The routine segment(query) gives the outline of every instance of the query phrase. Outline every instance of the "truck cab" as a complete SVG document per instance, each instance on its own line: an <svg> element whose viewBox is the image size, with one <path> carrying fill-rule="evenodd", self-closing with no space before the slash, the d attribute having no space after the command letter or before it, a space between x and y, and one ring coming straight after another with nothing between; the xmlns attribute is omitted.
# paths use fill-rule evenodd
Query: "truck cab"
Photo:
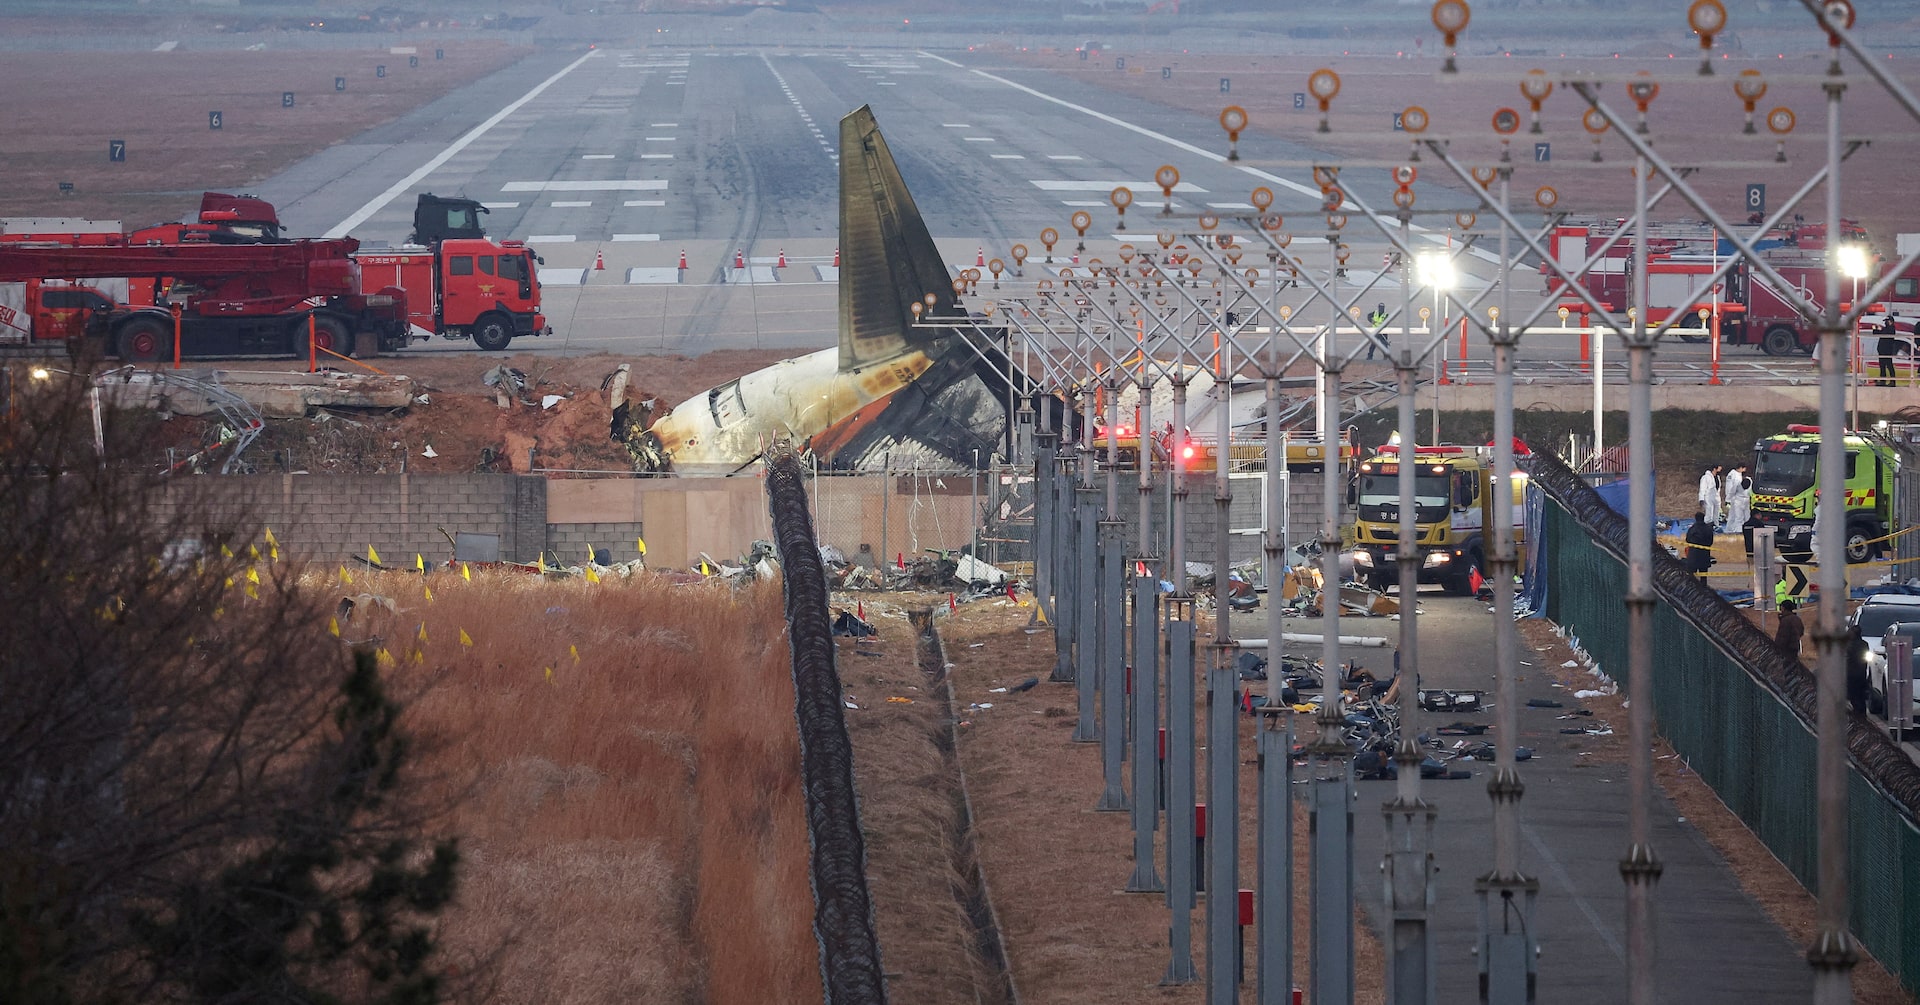
<svg viewBox="0 0 1920 1005"><path fill-rule="evenodd" d="M1440 445L1414 448L1416 544L1421 555L1417 583L1443 585L1450 593L1467 594L1474 569L1482 569L1489 546L1485 536L1492 520L1512 520L1517 542L1520 538L1520 503L1524 482L1517 477L1509 493L1494 491L1489 448ZM1389 444L1358 465L1349 494L1358 512L1354 529L1356 574L1371 587L1383 590L1398 579L1401 447Z"/></svg>
<svg viewBox="0 0 1920 1005"><path fill-rule="evenodd" d="M471 338L477 348L488 351L505 350L514 336L543 335L548 330L540 309L540 289L533 252L521 242L466 238L444 240L436 247L405 247L357 254L364 289L400 288L406 291L411 325L449 339Z"/></svg>
<svg viewBox="0 0 1920 1005"><path fill-rule="evenodd" d="M84 336L90 319L97 312L111 312L116 306L114 300L100 289L53 280L29 280L15 283L0 283L0 343L19 344L64 341Z"/></svg>

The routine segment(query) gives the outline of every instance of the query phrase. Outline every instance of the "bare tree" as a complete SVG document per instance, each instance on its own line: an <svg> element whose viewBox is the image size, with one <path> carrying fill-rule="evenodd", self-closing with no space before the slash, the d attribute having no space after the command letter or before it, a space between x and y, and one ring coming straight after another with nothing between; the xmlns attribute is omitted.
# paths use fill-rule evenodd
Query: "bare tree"
<svg viewBox="0 0 1920 1005"><path fill-rule="evenodd" d="M444 993L429 922L452 893L459 855L453 841L427 839L401 797L409 747L372 655L349 653L331 633L321 598L299 588L296 570L240 516L220 514L202 479L168 480L133 449L128 420L109 412L98 448L83 378L25 388L0 418L0 761L0 1000L12 1002L432 1002Z"/></svg>

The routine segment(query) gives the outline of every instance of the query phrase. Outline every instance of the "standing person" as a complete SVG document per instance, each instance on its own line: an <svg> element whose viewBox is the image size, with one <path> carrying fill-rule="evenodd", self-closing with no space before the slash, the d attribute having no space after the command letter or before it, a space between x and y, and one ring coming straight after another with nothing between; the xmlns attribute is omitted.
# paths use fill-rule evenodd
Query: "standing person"
<svg viewBox="0 0 1920 1005"><path fill-rule="evenodd" d="M1894 386L1896 372L1894 357L1904 348L1897 336L1897 313L1890 312L1875 330L1879 336L1876 346L1879 379L1875 383L1881 386Z"/></svg>
<svg viewBox="0 0 1920 1005"><path fill-rule="evenodd" d="M1724 498L1726 513L1722 528L1723 532L1732 533L1741 532L1750 516L1751 483L1746 474L1746 464L1740 464L1728 473L1725 481Z"/></svg>
<svg viewBox="0 0 1920 1005"><path fill-rule="evenodd" d="M1721 509L1721 465L1712 465L1707 467L1700 480L1699 487L1699 508L1701 512L1713 514L1717 522Z"/></svg>
<svg viewBox="0 0 1920 1005"><path fill-rule="evenodd" d="M1697 577L1704 577L1712 563L1712 549L1714 541L1714 528L1704 511L1697 511L1693 523L1684 534L1685 548L1684 562L1687 569Z"/></svg>
<svg viewBox="0 0 1920 1005"><path fill-rule="evenodd" d="M1811 531L1808 544L1812 564L1818 567L1821 563L1820 519L1821 509L1820 490L1816 489L1814 493L1814 500Z"/></svg>
<svg viewBox="0 0 1920 1005"><path fill-rule="evenodd" d="M1388 319L1388 315L1384 303L1380 302L1368 318L1368 323L1377 330L1378 342L1369 339L1368 344L1367 357L1369 361L1373 360L1378 346L1391 350L1390 340L1384 327Z"/></svg>
<svg viewBox="0 0 1920 1005"><path fill-rule="evenodd" d="M1779 604L1780 618L1774 640L1777 649L1785 656L1797 662L1800 658L1801 641L1805 632L1804 624L1797 613L1797 604L1790 599Z"/></svg>

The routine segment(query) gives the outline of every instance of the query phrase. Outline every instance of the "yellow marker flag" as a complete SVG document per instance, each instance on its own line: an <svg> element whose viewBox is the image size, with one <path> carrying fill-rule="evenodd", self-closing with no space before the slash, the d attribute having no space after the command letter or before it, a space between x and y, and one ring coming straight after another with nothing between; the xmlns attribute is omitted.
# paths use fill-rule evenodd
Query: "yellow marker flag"
<svg viewBox="0 0 1920 1005"><path fill-rule="evenodd" d="M355 581L344 565L340 565L338 572L338 579L343 584L350 585Z"/></svg>
<svg viewBox="0 0 1920 1005"><path fill-rule="evenodd" d="M469 582L471 581L471 577L470 566L464 563L462 565L462 573L463 579Z"/></svg>
<svg viewBox="0 0 1920 1005"><path fill-rule="evenodd" d="M389 666L393 664L394 660L390 653L387 649L381 648L376 652L377 663L382 666Z"/></svg>
<svg viewBox="0 0 1920 1005"><path fill-rule="evenodd" d="M225 589L231 589L234 585L234 581L233 577L229 576L225 577L224 586Z"/></svg>
<svg viewBox="0 0 1920 1005"><path fill-rule="evenodd" d="M271 546L277 545L277 541L270 527L265 529L264 536L265 541Z"/></svg>
<svg viewBox="0 0 1920 1005"><path fill-rule="evenodd" d="M269 555L269 560L276 563L278 559L278 552L277 545L270 544Z"/></svg>
<svg viewBox="0 0 1920 1005"><path fill-rule="evenodd" d="M549 666L545 668L545 677L547 682L551 684L553 680L553 668Z"/></svg>
<svg viewBox="0 0 1920 1005"><path fill-rule="evenodd" d="M250 557L253 561L257 561L262 557L256 545L249 544L249 553Z"/></svg>
<svg viewBox="0 0 1920 1005"><path fill-rule="evenodd" d="M232 551L227 545L223 543L220 550L222 558L230 558L234 557L234 553Z"/></svg>
<svg viewBox="0 0 1920 1005"><path fill-rule="evenodd" d="M373 546L370 544L367 551L369 563L380 564L381 560Z"/></svg>
<svg viewBox="0 0 1920 1005"><path fill-rule="evenodd" d="M638 553L642 556L646 555L647 549L643 539L636 537L636 548Z"/></svg>
<svg viewBox="0 0 1920 1005"><path fill-rule="evenodd" d="M601 582L601 578L593 568L589 566L586 570L585 575L586 580L591 583L597 583Z"/></svg>
<svg viewBox="0 0 1920 1005"><path fill-rule="evenodd" d="M424 598L426 602L431 603L434 598L430 586L424 588Z"/></svg>
<svg viewBox="0 0 1920 1005"><path fill-rule="evenodd" d="M337 618L330 618L329 629L330 634L338 638L341 633L339 623Z"/></svg>
<svg viewBox="0 0 1920 1005"><path fill-rule="evenodd" d="M212 616L214 620L218 620L222 618L224 614L224 608L222 607L216 606Z"/></svg>
<svg viewBox="0 0 1920 1005"><path fill-rule="evenodd" d="M537 555L536 564L536 568L539 573L543 574L547 571L544 561L544 550Z"/></svg>
<svg viewBox="0 0 1920 1005"><path fill-rule="evenodd" d="M420 553L416 553L416 567L418 571L424 572L426 568L423 557Z"/></svg>
<svg viewBox="0 0 1920 1005"><path fill-rule="evenodd" d="M247 571L246 577L249 583L253 584L257 584L261 582L256 568L250 566Z"/></svg>
<svg viewBox="0 0 1920 1005"><path fill-rule="evenodd" d="M256 586L252 583L248 583L244 591L247 598L257 600L259 596Z"/></svg>
<svg viewBox="0 0 1920 1005"><path fill-rule="evenodd" d="M593 546L587 546L586 564L590 566L595 562Z"/></svg>
<svg viewBox="0 0 1920 1005"><path fill-rule="evenodd" d="M580 657L577 649L577 645L570 644L569 649L570 656L575 664L580 663Z"/></svg>
<svg viewBox="0 0 1920 1005"><path fill-rule="evenodd" d="M464 647L470 647L474 644L472 639L464 629L460 629L459 634L459 643Z"/></svg>
<svg viewBox="0 0 1920 1005"><path fill-rule="evenodd" d="M412 654L411 659L415 664L424 664L424 656L421 650L415 649Z"/></svg>
<svg viewBox="0 0 1920 1005"><path fill-rule="evenodd" d="M418 626L417 639L424 643L428 641L428 636L423 622Z"/></svg>
<svg viewBox="0 0 1920 1005"><path fill-rule="evenodd" d="M704 559L700 565L699 570L701 575L705 576L712 575L708 564Z"/></svg>

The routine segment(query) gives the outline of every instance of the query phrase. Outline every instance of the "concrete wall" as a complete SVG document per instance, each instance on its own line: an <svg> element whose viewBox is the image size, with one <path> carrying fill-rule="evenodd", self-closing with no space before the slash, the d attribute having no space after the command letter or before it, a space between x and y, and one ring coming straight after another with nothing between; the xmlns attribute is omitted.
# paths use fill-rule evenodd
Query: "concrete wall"
<svg viewBox="0 0 1920 1005"><path fill-rule="evenodd" d="M585 559L588 547L607 549L615 562L637 558L636 539L645 538L649 564L657 568L689 567L704 553L721 561L741 556L755 540L771 538L762 480L750 477L703 479L547 479L536 476L484 474L417 475L273 475L183 480L176 504L192 502L213 514L272 529L284 552L331 562L365 555L371 545L387 565L412 566L415 553L437 562L451 555L446 532L497 535L502 559L532 563L544 548L569 564ZM971 539L970 481L962 478L836 477L818 479L813 494L815 520L822 540L852 555L863 541L876 555L958 547Z"/></svg>
<svg viewBox="0 0 1920 1005"><path fill-rule="evenodd" d="M1717 386L1706 385L1704 378L1684 382L1670 379L1651 388L1653 409L1708 409L1729 412L1817 412L1819 391L1816 375L1808 370L1805 384L1763 384L1743 382L1739 371L1724 367L1722 377L1727 383ZM1592 384L1515 384L1515 409L1547 408L1565 411L1590 411L1594 405ZM1443 410L1492 411L1495 391L1492 378L1475 375L1475 384L1452 383L1438 389ZM1860 410L1874 414L1887 414L1914 403L1913 387L1875 387L1863 379L1858 390ZM1604 407L1611 411L1625 411L1629 387L1610 379L1604 391ZM1433 388L1421 388L1422 405L1431 400Z"/></svg>
<svg viewBox="0 0 1920 1005"><path fill-rule="evenodd" d="M365 554L371 545L388 565L411 565L416 552L433 561L448 558L451 549L440 529L498 535L502 558L532 562L546 542L547 481L538 477L479 474L437 475L283 475L194 478L181 485L180 501L192 494L217 516L238 517L272 530L285 552L330 561Z"/></svg>

